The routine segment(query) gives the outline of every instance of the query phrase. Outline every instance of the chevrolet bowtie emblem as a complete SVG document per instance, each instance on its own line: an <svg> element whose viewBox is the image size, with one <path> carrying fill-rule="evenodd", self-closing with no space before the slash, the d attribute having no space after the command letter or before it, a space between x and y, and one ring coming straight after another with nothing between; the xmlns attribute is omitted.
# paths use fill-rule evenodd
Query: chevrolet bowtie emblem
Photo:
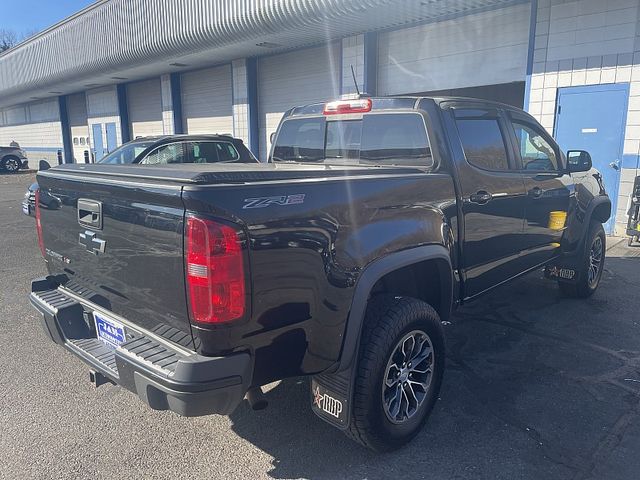
<svg viewBox="0 0 640 480"><path fill-rule="evenodd" d="M88 252L97 255L105 252L106 245L106 241L95 237L97 233L87 230L79 234L79 244L84 246Z"/></svg>

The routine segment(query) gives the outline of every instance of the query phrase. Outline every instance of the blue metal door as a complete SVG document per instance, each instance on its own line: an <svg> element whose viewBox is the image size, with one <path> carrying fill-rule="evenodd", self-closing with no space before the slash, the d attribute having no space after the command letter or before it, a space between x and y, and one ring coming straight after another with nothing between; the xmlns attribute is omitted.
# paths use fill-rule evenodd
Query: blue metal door
<svg viewBox="0 0 640 480"><path fill-rule="evenodd" d="M629 84L607 84L602 85L560 88L555 126L555 137L564 151L577 149L590 151L594 166L602 173L606 190L612 202L612 214L604 229L609 233L613 233L624 143L624 139L629 92Z"/></svg>
<svg viewBox="0 0 640 480"><path fill-rule="evenodd" d="M103 158L104 154L104 148L102 134L102 124L92 124L92 139L94 155L94 161L98 161Z"/></svg>
<svg viewBox="0 0 640 480"><path fill-rule="evenodd" d="M108 123L105 125L106 129L107 151L108 154L117 148L117 144L116 125L115 123Z"/></svg>

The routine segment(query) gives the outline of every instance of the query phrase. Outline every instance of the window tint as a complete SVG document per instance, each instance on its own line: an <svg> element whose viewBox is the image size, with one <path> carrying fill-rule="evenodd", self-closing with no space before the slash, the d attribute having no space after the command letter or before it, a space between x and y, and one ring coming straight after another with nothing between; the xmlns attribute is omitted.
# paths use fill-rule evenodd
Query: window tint
<svg viewBox="0 0 640 480"><path fill-rule="evenodd" d="M239 159L239 154L233 144L226 142L216 142L216 147L218 155L218 161L223 162L230 161L234 161Z"/></svg>
<svg viewBox="0 0 640 480"><path fill-rule="evenodd" d="M517 122L512 122L515 132L519 150L521 156L523 169L537 171L554 171L559 169L558 162L554 149L549 142L545 140L540 133L535 130L530 126Z"/></svg>
<svg viewBox="0 0 640 480"><path fill-rule="evenodd" d="M360 158L370 162L415 165L433 165L431 153L423 119L419 114L391 114L389 115L373 115L365 116L363 130Z"/></svg>
<svg viewBox="0 0 640 480"><path fill-rule="evenodd" d="M219 142L204 141L200 142L186 142L187 154L186 161L196 163L206 163L225 162L238 160L239 155L233 144L226 142Z"/></svg>
<svg viewBox="0 0 640 480"><path fill-rule="evenodd" d="M274 147L273 158L276 161L318 161L324 159L325 118L321 117L314 118L287 120L283 122L277 137L276 147Z"/></svg>
<svg viewBox="0 0 640 480"><path fill-rule="evenodd" d="M421 116L415 113L406 114L372 114L364 115L362 120L334 120L328 121L323 117L306 118L286 120L281 126L274 149L273 161L319 161L324 160L330 163L337 161L351 163L369 163L403 165L422 165L431 166L433 162L424 122Z"/></svg>
<svg viewBox="0 0 640 480"><path fill-rule="evenodd" d="M494 118L458 118L456 122L466 159L471 164L484 169L493 170L508 170L509 168L505 144L499 125L498 120Z"/></svg>
<svg viewBox="0 0 640 480"><path fill-rule="evenodd" d="M351 159L357 162L359 158L362 133L362 121L355 120L349 121L335 121L327 122L325 157L335 159Z"/></svg>

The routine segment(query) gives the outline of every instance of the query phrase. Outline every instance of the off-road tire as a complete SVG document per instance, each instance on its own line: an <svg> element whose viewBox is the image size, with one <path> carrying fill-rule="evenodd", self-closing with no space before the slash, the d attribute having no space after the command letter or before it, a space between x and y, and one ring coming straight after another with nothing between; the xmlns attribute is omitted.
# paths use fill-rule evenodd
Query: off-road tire
<svg viewBox="0 0 640 480"><path fill-rule="evenodd" d="M600 283L605 264L606 248L606 236L602 224L596 221L592 221L589 226L582 256L578 281L575 283L558 282L561 293L565 296L573 298L588 298L596 291ZM590 252L594 243L598 237L602 243L602 256L595 283L589 281Z"/></svg>
<svg viewBox="0 0 640 480"><path fill-rule="evenodd" d="M369 300L359 350L357 370L354 388L354 395L349 429L345 433L351 438L368 448L378 452L388 451L401 447L415 437L424 424L438 397L445 365L445 346L443 328L438 313L428 304L415 298L380 295ZM432 345L433 364L430 383L425 397L411 418L407 418L403 423L392 423L385 412L383 401L383 385L388 363L398 343L408 334L417 330L426 333Z"/></svg>

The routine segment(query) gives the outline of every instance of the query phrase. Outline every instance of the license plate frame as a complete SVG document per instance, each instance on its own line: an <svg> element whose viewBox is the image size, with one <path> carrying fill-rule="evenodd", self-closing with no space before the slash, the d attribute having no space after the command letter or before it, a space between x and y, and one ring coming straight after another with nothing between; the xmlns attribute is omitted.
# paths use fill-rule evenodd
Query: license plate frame
<svg viewBox="0 0 640 480"><path fill-rule="evenodd" d="M126 341L126 333L125 326L121 323L102 313L94 311L93 315L97 339L101 341L110 348L116 348Z"/></svg>

